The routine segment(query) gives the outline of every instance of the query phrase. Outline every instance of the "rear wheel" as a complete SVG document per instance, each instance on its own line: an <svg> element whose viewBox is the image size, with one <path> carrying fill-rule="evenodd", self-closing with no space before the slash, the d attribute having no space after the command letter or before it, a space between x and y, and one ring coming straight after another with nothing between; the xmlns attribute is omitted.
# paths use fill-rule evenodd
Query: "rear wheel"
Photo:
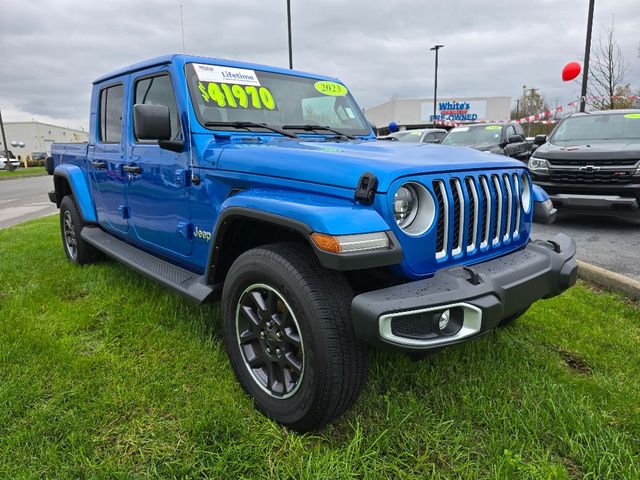
<svg viewBox="0 0 640 480"><path fill-rule="evenodd" d="M90 263L99 257L99 251L82 239L80 233L85 224L82 219L72 196L69 195L64 197L60 205L60 224L63 246L66 255L69 261L81 265Z"/></svg>
<svg viewBox="0 0 640 480"><path fill-rule="evenodd" d="M349 285L340 273L323 269L309 248L298 244L276 244L247 251L234 262L227 276L223 292L222 309L225 344L238 380L261 412L290 428L302 432L317 429L337 418L354 403L364 383L369 359L369 351L355 339L351 323L350 308L352 293Z"/></svg>

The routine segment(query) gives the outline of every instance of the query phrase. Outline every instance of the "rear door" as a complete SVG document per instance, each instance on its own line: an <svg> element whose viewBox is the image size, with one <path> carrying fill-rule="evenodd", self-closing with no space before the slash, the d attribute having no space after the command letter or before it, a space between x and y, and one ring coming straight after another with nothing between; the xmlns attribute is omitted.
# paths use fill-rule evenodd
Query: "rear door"
<svg viewBox="0 0 640 480"><path fill-rule="evenodd" d="M97 95L97 104L95 108L95 121L96 127L88 148L88 169L90 173L92 190L99 222L105 228L123 232L127 232L129 227L128 212L126 202L126 191L128 180L122 169L124 162L123 133L126 77L120 77L102 86Z"/></svg>
<svg viewBox="0 0 640 480"><path fill-rule="evenodd" d="M142 242L146 247L162 253L178 254L186 256L190 255L192 248L190 225L190 212L188 182L189 176L189 153L178 153L160 148L157 142L136 139L132 121L127 133L129 146L128 150L127 167L134 167L137 173L129 173L128 201L133 229L132 236L137 242ZM131 119L133 104L144 104L165 105L169 107L173 140L183 140L184 136L170 72L166 67L160 67L152 73L148 71L131 75Z"/></svg>

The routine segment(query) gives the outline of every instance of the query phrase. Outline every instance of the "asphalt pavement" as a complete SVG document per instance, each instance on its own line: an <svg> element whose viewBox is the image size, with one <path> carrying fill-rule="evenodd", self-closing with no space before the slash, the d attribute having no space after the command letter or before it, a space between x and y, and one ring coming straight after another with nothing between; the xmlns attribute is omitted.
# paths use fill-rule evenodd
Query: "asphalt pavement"
<svg viewBox="0 0 640 480"><path fill-rule="evenodd" d="M584 261L640 281L640 220L622 220L604 217L560 215L553 225L535 224L533 228L533 238L548 238L558 232L566 233L574 238L578 246L578 258ZM4 228L29 220L56 213L57 209L49 200L47 194L52 188L52 176L44 176L0 181L0 228Z"/></svg>
<svg viewBox="0 0 640 480"><path fill-rule="evenodd" d="M586 262L640 281L640 220L626 220L609 217L587 216L578 216L567 214L561 214L552 225L534 224L532 237L544 239L561 232L573 237L577 245L577 258Z"/></svg>
<svg viewBox="0 0 640 480"><path fill-rule="evenodd" d="M0 181L0 229L4 228L29 220L52 214L57 211L56 205L50 202L47 193L53 189L53 183L52 176L44 176L25 178L19 178Z"/></svg>

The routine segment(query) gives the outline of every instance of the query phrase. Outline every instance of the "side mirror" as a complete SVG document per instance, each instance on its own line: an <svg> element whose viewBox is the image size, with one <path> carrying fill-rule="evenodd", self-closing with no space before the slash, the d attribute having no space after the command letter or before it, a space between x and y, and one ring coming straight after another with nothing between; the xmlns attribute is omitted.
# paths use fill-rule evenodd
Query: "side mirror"
<svg viewBox="0 0 640 480"><path fill-rule="evenodd" d="M160 148L179 153L184 150L184 142L180 140L175 141L171 139L171 124L169 107L165 105L137 104L134 107L134 132L137 139L144 140L157 140Z"/></svg>
<svg viewBox="0 0 640 480"><path fill-rule="evenodd" d="M379 132L377 127L374 123L370 122L369 123L369 124L374 133L374 134L377 138Z"/></svg>
<svg viewBox="0 0 640 480"><path fill-rule="evenodd" d="M508 144L519 143L521 143L525 141L525 140L522 135L516 134L514 135L510 135L508 139Z"/></svg>
<svg viewBox="0 0 640 480"><path fill-rule="evenodd" d="M535 136L533 144L538 146L543 145L547 140L547 136L544 134L540 134Z"/></svg>
<svg viewBox="0 0 640 480"><path fill-rule="evenodd" d="M133 111L134 121L134 130L136 138L140 140L171 140L171 127L169 106L164 105L136 104Z"/></svg>

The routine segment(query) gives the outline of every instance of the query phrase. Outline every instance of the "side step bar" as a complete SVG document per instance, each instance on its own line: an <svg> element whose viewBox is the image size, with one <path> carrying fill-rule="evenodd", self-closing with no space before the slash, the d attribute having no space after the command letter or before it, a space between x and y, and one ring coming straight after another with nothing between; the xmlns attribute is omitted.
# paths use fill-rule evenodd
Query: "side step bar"
<svg viewBox="0 0 640 480"><path fill-rule="evenodd" d="M81 237L86 241L109 256L131 267L141 273L173 289L199 303L210 302L219 290L219 285L208 285L204 283L203 277L174 265L147 253L118 239L98 227L86 226L81 230Z"/></svg>

